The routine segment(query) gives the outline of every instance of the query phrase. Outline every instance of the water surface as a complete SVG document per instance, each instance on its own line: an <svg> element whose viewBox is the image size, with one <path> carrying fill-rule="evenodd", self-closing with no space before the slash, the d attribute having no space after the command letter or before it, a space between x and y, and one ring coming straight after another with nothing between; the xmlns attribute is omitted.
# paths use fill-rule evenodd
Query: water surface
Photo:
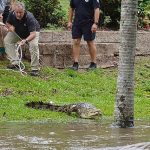
<svg viewBox="0 0 150 150"><path fill-rule="evenodd" d="M31 122L33 123L25 122L20 123L14 122L4 123L0 123L0 150L127 150L125 149L132 150L150 150L150 123L142 121L135 121L135 128L124 129L116 128L112 127L110 121L103 123L96 122L92 121L85 121L81 122L69 123L62 124L64 123L41 122Z"/></svg>

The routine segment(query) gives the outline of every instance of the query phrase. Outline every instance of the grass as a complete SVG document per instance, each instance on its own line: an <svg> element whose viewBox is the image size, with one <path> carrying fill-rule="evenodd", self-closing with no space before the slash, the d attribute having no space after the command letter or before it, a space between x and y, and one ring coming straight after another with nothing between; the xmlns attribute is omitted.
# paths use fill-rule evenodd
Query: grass
<svg viewBox="0 0 150 150"><path fill-rule="evenodd" d="M117 68L105 69L98 69L94 71L90 72L84 71L75 72L67 69L61 70L54 68L46 67L42 67L40 77L32 77L28 75L22 76L19 72L9 71L4 69L8 63L8 61L0 61L0 121L16 121L39 120L51 120L59 122L74 121L79 119L73 116L69 116L63 113L57 112L30 109L25 107L25 103L31 101L41 101L48 102L52 101L56 104L61 104L59 105L81 102L88 102L94 105L102 111L104 118L113 118L115 96L116 92L116 88ZM141 58L136 60L135 77L135 119L150 119L150 68L146 67L145 65L150 63L149 57L139 57ZM25 62L27 72L29 71L30 67L29 63Z"/></svg>

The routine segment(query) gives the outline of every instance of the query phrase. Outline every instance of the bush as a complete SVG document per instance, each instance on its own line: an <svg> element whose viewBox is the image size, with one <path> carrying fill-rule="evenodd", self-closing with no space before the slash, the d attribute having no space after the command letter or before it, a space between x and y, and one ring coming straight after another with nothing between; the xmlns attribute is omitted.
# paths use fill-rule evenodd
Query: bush
<svg viewBox="0 0 150 150"><path fill-rule="evenodd" d="M66 26L67 18L67 12L69 4L69 0L24 0L26 4L28 10L32 12L39 22L42 28L51 27L55 27L57 28ZM119 29L120 22L121 4L121 0L100 0L102 4L101 6L102 12L100 20L100 25L101 27L103 26L112 29ZM139 18L138 22L138 26L143 27L144 23L143 20L145 16L148 16L150 19L150 0L139 0L138 17ZM59 2L63 3L63 9Z"/></svg>
<svg viewBox="0 0 150 150"><path fill-rule="evenodd" d="M150 1L148 0L139 0L138 7L138 26L139 28L143 28L145 25L145 18L148 18L150 22Z"/></svg>
<svg viewBox="0 0 150 150"><path fill-rule="evenodd" d="M46 27L48 23L49 24L52 24L58 26L64 26L65 22L63 16L64 18L65 12L62 10L59 0L37 0L39 1L35 0L24 0L25 4L26 4L27 10L28 10L33 13L35 17L39 22L42 28Z"/></svg>
<svg viewBox="0 0 150 150"><path fill-rule="evenodd" d="M115 29L118 29L119 27L120 21L121 5L121 0L101 0L102 5L103 17L103 24L101 23L104 27L107 27L113 29L111 28ZM145 18L149 18L150 21L150 0L139 0L138 3L138 27L143 28L145 24Z"/></svg>
<svg viewBox="0 0 150 150"><path fill-rule="evenodd" d="M103 25L106 27L111 28L118 29L119 27L120 18L121 6L121 0L101 0L101 9L103 13L103 17L104 21Z"/></svg>

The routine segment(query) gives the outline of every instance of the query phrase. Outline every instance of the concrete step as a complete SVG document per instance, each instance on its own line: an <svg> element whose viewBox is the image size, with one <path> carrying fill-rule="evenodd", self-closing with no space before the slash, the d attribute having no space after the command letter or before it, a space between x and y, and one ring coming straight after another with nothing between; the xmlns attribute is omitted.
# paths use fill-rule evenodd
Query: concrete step
<svg viewBox="0 0 150 150"><path fill-rule="evenodd" d="M60 43L55 42L51 43L39 43L41 59L43 65L50 66L58 68L65 68L71 66L73 62L72 57L72 43ZM100 67L110 64L112 66L115 62L115 65L118 59L118 58L116 55L118 51L118 47L117 44L113 43L98 43L96 44L97 50L97 65ZM89 65L90 61L90 57L87 45L86 43L82 43L81 46L79 63L81 68L85 68ZM30 56L29 52L26 51L25 57L29 59L30 57Z"/></svg>
<svg viewBox="0 0 150 150"><path fill-rule="evenodd" d="M41 61L43 62L43 65L51 66L59 68L64 68L69 66L72 65L72 43L71 32L69 31L41 31L40 34L39 44ZM98 31L96 35L96 39L95 39L97 50L97 63L99 67L108 67L116 64L118 60L118 56L119 46L120 36L119 31ZM139 31L138 33L137 31L136 55L141 56L145 56L150 55L150 32L143 31ZM88 66L90 62L90 57L88 52L88 48L85 41L84 43L83 39L81 43L80 63L80 67L83 68ZM4 33L2 34L1 32L0 37L0 47L3 47L3 39L5 35ZM30 59L30 55L28 50L25 50L24 55L25 58Z"/></svg>

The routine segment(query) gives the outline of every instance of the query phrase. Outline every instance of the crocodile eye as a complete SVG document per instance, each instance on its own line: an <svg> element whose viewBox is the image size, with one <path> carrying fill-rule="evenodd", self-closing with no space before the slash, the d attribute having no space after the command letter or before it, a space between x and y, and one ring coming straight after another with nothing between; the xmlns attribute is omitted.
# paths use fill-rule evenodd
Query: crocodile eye
<svg viewBox="0 0 150 150"><path fill-rule="evenodd" d="M75 105L73 105L70 107L72 109L77 106Z"/></svg>

